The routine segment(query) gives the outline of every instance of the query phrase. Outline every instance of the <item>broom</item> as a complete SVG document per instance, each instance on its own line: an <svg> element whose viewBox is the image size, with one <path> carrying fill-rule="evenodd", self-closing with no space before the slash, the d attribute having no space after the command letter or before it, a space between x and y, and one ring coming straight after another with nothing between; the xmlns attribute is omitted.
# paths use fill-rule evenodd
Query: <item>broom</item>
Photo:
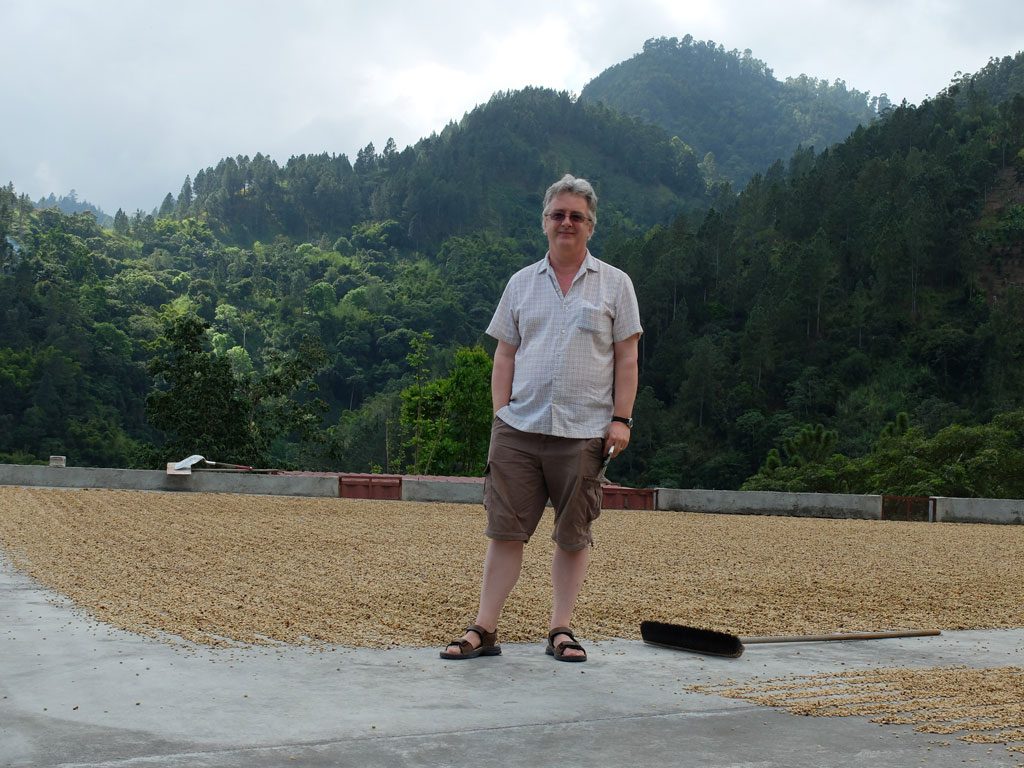
<svg viewBox="0 0 1024 768"><path fill-rule="evenodd" d="M896 631L815 635L742 637L722 632L654 621L643 621L640 628L642 639L648 644L708 655L737 658L743 654L745 644L858 640L931 636L941 635L938 630L904 630Z"/></svg>

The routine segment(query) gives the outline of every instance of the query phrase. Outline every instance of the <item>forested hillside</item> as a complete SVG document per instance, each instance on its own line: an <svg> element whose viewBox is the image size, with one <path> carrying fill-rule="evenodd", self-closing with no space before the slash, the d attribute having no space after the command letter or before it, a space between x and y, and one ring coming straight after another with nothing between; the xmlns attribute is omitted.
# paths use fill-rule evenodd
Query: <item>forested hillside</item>
<svg viewBox="0 0 1024 768"><path fill-rule="evenodd" d="M1024 237L1024 55L997 60L923 105L895 107L884 119L820 154L804 149L755 176L733 204L695 220L681 215L671 227L659 227L606 253L635 276L646 323L639 417L649 428L637 433L644 446L623 456L631 475L649 484L733 488L762 466L748 487L976 495L971 483L987 473L1002 478L1001 493L1023 493L1024 443L1024 281L1020 250ZM976 432L942 432L952 425L981 425L1017 408L1017 416Z"/></svg>
<svg viewBox="0 0 1024 768"><path fill-rule="evenodd" d="M538 88L501 95L409 149L365 147L357 156L302 156L280 165L265 156L229 158L192 176L151 215L118 213L108 230L89 215L36 210L10 184L0 194L0 461L33 461L60 452L73 464L155 466L195 451L221 461L313 469L478 473L487 447L489 359L483 331L507 276L544 252L539 213L543 188L566 170L592 178L602 199L594 251L634 276L645 326L634 441L610 474L627 483L687 487L747 487L990 495L1024 494L1024 294L1020 246L1024 235L1024 58L1019 53L957 80L941 95L918 106L902 105L826 151L801 150L759 171L736 197L703 179L692 151L663 130L594 104Z"/></svg>
<svg viewBox="0 0 1024 768"><path fill-rule="evenodd" d="M869 125L877 113L889 107L885 94L871 98L839 81L832 83L803 75L780 82L765 63L753 57L750 51L726 51L722 45L686 36L682 39L664 38L647 41L641 53L601 73L582 90L581 100L604 104L626 114L633 115L660 126L692 148L711 177L729 180L739 190L750 177L780 159L787 160L798 147L813 147L818 151L846 138L859 125Z"/></svg>
<svg viewBox="0 0 1024 768"><path fill-rule="evenodd" d="M228 158L186 180L179 196L168 195L156 215L116 213L111 231L102 229L90 214L63 215L56 209L37 211L9 185L0 198L0 300L4 320L0 338L0 454L18 461L60 452L83 464L156 464L170 449L212 452L201 443L221 448L221 460L366 470L372 465L399 469L423 439L414 424L401 425L399 392L409 383L425 383L454 359L457 347L477 344L504 282L514 270L544 254L539 210L544 187L567 170L585 168L608 199L601 212L601 238L633 236L687 208L703 209L710 197L693 157L659 129L545 89L498 95L443 131L399 153L390 142L379 155L370 145L351 164L346 156L297 156L283 166L264 156ZM430 336L419 363L406 360ZM307 404L304 411L289 411L289 399ZM318 433L309 421L326 408ZM185 386L198 378L207 383L198 390Z"/></svg>
<svg viewBox="0 0 1024 768"><path fill-rule="evenodd" d="M656 127L551 90L532 88L498 95L440 132L400 151L390 139L379 153L372 143L359 151L353 163L345 155L298 156L281 166L267 156L228 158L188 179L177 198L169 194L159 212L163 216L186 217L206 214L219 238L242 246L283 235L297 241L334 240L367 221L392 222L390 244L405 251L430 252L452 236L484 232L536 241L540 182L574 168L587 168L591 178L603 188L607 202L601 217L613 228L636 230L670 218L679 209L705 206L706 188L693 153Z"/></svg>

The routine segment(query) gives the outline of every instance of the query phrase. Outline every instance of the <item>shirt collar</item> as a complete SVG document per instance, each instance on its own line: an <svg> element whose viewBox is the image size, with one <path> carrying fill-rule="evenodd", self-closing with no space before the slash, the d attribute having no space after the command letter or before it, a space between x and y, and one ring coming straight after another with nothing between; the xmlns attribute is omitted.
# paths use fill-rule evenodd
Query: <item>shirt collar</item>
<svg viewBox="0 0 1024 768"><path fill-rule="evenodd" d="M581 268L587 271L598 271L600 262L594 257L588 248L583 262ZM550 264L549 257L551 252L546 252L545 256L539 263L537 273L542 274L548 271Z"/></svg>

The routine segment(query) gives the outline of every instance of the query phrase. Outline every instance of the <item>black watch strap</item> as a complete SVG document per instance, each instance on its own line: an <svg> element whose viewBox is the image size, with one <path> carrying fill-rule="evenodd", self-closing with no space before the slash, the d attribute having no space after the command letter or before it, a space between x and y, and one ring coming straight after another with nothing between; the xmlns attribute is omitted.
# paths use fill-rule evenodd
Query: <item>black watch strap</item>
<svg viewBox="0 0 1024 768"><path fill-rule="evenodd" d="M612 415L611 421L623 423L624 424L631 429L633 426L633 417L626 417L616 416Z"/></svg>

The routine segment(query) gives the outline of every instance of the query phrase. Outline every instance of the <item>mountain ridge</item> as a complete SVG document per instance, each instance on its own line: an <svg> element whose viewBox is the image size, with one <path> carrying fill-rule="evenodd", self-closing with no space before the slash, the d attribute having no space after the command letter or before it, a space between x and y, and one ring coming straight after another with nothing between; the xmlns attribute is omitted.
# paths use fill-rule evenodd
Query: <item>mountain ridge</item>
<svg viewBox="0 0 1024 768"><path fill-rule="evenodd" d="M813 146L819 151L849 135L860 124L867 124L890 106L885 94L871 98L837 80L833 84L804 74L779 82L768 65L752 56L750 49L726 51L723 45L686 36L681 39L661 37L648 40L640 53L603 71L585 86L579 98L601 103L658 125L690 146L701 160L710 152L721 176L740 189L754 172L763 170L777 159L786 159L799 147Z"/></svg>

